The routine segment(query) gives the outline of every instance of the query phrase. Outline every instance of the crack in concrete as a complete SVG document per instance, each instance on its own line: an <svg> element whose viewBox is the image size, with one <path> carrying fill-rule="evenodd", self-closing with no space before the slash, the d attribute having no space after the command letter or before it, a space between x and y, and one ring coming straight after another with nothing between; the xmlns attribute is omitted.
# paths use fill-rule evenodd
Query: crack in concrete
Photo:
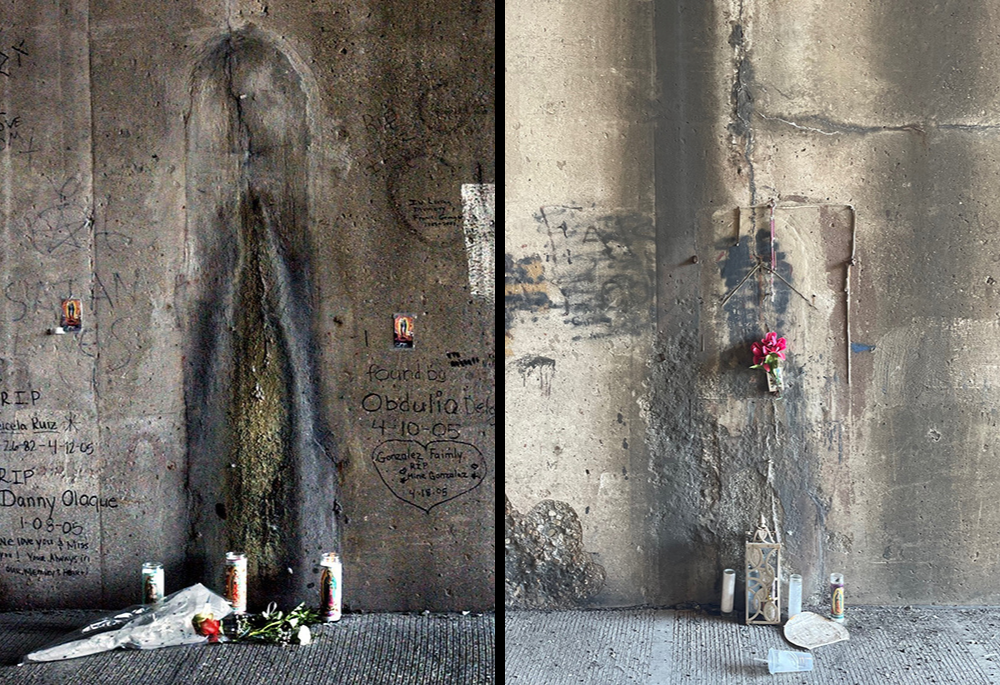
<svg viewBox="0 0 1000 685"><path fill-rule="evenodd" d="M953 130L975 132L995 132L1000 131L1000 124L962 124L955 123L951 124L938 124L935 128L946 130Z"/></svg>
<svg viewBox="0 0 1000 685"><path fill-rule="evenodd" d="M977 133L987 133L1000 132L1000 123L986 123L976 124L919 122L896 125L863 125L846 122L841 122L813 115L802 116L796 121L785 116L765 114L759 111L754 111L761 118L768 121L776 121L802 131L828 136L855 134L863 135L892 132L903 132L925 134L931 129Z"/></svg>
<svg viewBox="0 0 1000 685"><path fill-rule="evenodd" d="M752 206L757 203L757 193L753 157L754 141L752 122L754 111L754 99L750 87L753 77L752 65L747 52L742 21L743 8L741 2L740 13L740 22L734 23L729 42L735 49L736 71L732 88L733 112L734 119L728 129L738 139L743 140L743 158L747 166L748 187Z"/></svg>

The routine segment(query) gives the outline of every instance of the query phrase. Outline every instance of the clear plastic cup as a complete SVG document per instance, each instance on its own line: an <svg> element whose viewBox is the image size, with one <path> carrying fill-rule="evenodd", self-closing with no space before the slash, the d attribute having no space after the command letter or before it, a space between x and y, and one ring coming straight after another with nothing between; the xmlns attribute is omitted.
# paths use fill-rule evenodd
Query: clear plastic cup
<svg viewBox="0 0 1000 685"><path fill-rule="evenodd" d="M813 655L808 652L788 651L771 648L769 649L767 662L770 673L800 672L813 670Z"/></svg>

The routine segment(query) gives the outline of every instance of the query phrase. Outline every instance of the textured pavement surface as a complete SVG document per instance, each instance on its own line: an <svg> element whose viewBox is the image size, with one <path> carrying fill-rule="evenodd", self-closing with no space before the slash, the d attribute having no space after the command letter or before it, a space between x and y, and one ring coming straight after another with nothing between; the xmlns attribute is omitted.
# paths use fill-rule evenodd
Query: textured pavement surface
<svg viewBox="0 0 1000 685"><path fill-rule="evenodd" d="M955 683L978 685L1000 683L1000 608L890 607L849 607L848 624L851 640L815 649L813 672L769 675L766 665L753 659L766 659L769 648L799 650L784 640L778 627L744 625L738 621L703 612L637 610L570 612L554 613L523 611L505 613L505 682L509 685L630 684L734 684L774 682L841 685Z"/></svg>
<svg viewBox="0 0 1000 685"><path fill-rule="evenodd" d="M389 614L345 615L341 622L316 629L312 644L302 646L230 644L187 646L145 651L122 650L60 662L17 665L22 656L103 615L103 612L62 611L58 612L24 612L0 614L0 683L51 685L65 683L77 685L122 684L196 684L200 685L311 684L415 685L446 684L492 685L495 681L495 615L411 615Z"/></svg>

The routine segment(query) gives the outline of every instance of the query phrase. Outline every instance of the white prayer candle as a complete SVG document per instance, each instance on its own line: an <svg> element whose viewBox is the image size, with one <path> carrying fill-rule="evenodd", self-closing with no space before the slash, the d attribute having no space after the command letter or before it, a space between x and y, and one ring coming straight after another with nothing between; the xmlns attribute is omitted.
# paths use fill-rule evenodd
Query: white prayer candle
<svg viewBox="0 0 1000 685"><path fill-rule="evenodd" d="M788 611L788 618L790 619L794 616L802 611L802 576L799 574L792 574L789 578Z"/></svg>
<svg viewBox="0 0 1000 685"><path fill-rule="evenodd" d="M722 587L721 606L722 613L727 614L732 613L734 600L736 576L736 571L733 569L725 569L724 572Z"/></svg>

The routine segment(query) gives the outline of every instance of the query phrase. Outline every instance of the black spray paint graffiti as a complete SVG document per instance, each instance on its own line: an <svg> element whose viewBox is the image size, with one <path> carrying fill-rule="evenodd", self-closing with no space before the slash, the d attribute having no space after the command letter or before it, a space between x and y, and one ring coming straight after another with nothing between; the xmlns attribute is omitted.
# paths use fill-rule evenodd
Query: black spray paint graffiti
<svg viewBox="0 0 1000 685"><path fill-rule="evenodd" d="M564 205L542 207L534 218L548 239L548 252L545 256L545 271L548 281L558 290L558 296L550 290L548 295L563 312L565 323L578 328L589 337L636 332L644 329L650 320L653 286L653 260L654 240L652 220L646 215L599 214L589 209Z"/></svg>
<svg viewBox="0 0 1000 685"><path fill-rule="evenodd" d="M473 356L468 358L463 358L462 354L458 352L448 352L446 356L452 368L458 368L474 366L481 366L484 368L495 368L495 353L488 353L485 358L481 359L477 356Z"/></svg>
<svg viewBox="0 0 1000 685"><path fill-rule="evenodd" d="M518 359L516 363L518 371L522 378L523 384L527 385L529 377L537 376L540 389L543 395L548 396L551 394L552 382L555 371L556 363L554 359L540 356L534 356Z"/></svg>

